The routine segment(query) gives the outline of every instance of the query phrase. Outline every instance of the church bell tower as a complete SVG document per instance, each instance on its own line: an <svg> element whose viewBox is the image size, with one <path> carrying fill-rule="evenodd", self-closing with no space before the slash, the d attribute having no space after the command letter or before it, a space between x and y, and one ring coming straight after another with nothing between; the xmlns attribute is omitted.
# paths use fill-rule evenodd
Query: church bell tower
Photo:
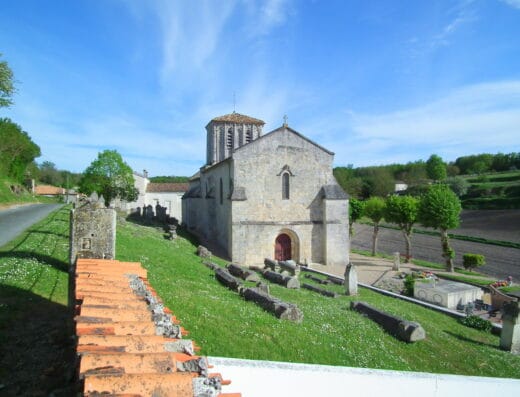
<svg viewBox="0 0 520 397"><path fill-rule="evenodd" d="M262 130L264 121L234 112L233 113L213 118L206 127L207 133L207 165L212 165L221 161L231 156L233 151L238 148L253 141L262 135Z"/></svg>

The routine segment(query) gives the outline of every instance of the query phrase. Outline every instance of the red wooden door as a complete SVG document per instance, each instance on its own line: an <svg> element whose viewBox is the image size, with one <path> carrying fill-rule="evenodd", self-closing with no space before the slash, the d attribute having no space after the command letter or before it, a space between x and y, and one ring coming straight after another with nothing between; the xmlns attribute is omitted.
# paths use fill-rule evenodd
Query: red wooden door
<svg viewBox="0 0 520 397"><path fill-rule="evenodd" d="M291 241L290 237L286 234L281 234L276 238L275 245L275 260L288 260L292 258L291 251Z"/></svg>

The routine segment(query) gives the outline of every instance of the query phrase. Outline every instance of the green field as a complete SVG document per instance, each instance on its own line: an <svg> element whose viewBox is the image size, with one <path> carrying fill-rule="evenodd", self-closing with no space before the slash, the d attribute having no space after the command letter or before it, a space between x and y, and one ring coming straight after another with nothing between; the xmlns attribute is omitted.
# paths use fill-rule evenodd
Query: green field
<svg viewBox="0 0 520 397"><path fill-rule="evenodd" d="M202 347L202 354L242 358L455 374L520 378L520 358L498 349L499 337L464 326L451 317L405 302L388 298L365 289L354 299L366 301L379 308L421 324L427 332L426 340L412 344L402 342L389 335L373 322L349 309L351 297L327 298L307 290L290 290L271 284L271 294L296 305L304 312L304 323L296 324L278 319L219 284L211 272L195 254L196 244L182 236L173 241L166 240L159 228L142 226L120 219L117 234L117 259L141 262L148 270L151 284L189 332L189 337ZM70 338L64 338L67 294L68 211L66 207L54 213L0 251L0 369L0 383L8 384L18 379L19 387L44 387L52 391L52 385L66 378L63 374L72 368ZM56 373L51 373L47 380L48 362L52 362ZM341 286L325 286L341 294Z"/></svg>
<svg viewBox="0 0 520 397"><path fill-rule="evenodd" d="M413 344L408 344L398 341L368 319L349 309L351 297L327 298L306 290L290 290L271 284L271 294L288 302L296 303L305 315L303 324L295 324L277 319L250 302L246 302L235 293L220 285L210 269L206 268L195 254L196 246L182 237L172 242L165 240L160 230L125 222L118 226L117 258L125 260L139 260L149 271L150 281L168 307L172 309L193 338L203 348L202 354L255 359L430 372L520 378L520 358L498 350L499 337L462 326L454 319L412 304L388 298L365 289L355 299L364 301L392 313L422 324L427 334L427 340ZM325 287L340 293L344 290L337 285ZM462 361L460 351L466 352Z"/></svg>
<svg viewBox="0 0 520 397"><path fill-rule="evenodd" d="M485 174L478 176L466 176L466 179L470 184L467 194L461 197L462 204L465 209L520 209L520 171L509 171L507 172Z"/></svg>

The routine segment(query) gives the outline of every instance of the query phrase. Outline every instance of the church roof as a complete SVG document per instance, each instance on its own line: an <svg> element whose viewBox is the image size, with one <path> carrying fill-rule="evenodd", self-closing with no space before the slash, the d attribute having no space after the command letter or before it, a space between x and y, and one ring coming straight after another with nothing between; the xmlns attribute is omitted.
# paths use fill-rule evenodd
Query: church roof
<svg viewBox="0 0 520 397"><path fill-rule="evenodd" d="M324 185L322 188L322 198L332 200L343 200L348 199L348 195L344 191L339 185Z"/></svg>
<svg viewBox="0 0 520 397"><path fill-rule="evenodd" d="M221 116L219 116L214 118L210 121L217 122L239 123L242 124L255 124L264 125L265 123L264 121L245 115L240 114L235 112Z"/></svg>
<svg viewBox="0 0 520 397"><path fill-rule="evenodd" d="M263 139L267 138L273 134L277 133L277 132L286 130L294 134L315 146L319 148L325 152L331 155L334 155L334 153L313 141L285 124L280 127L261 136L249 143L248 145L254 144L262 139ZM245 145L235 149L235 151L239 150L243 147L248 146L246 145Z"/></svg>
<svg viewBox="0 0 520 397"><path fill-rule="evenodd" d="M148 184L146 188L146 192L152 192L156 193L167 192L184 192L188 191L189 187L189 183L153 183L153 182Z"/></svg>

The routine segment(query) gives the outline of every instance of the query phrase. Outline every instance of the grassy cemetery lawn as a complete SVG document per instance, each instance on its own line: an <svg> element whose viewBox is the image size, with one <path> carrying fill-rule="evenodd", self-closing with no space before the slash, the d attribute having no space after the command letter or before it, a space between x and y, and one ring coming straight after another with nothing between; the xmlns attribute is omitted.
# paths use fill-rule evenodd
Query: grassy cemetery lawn
<svg viewBox="0 0 520 397"><path fill-rule="evenodd" d="M0 395L4 395L2 390L5 386L6 395L44 395L68 387L74 372L74 346L70 330L65 325L70 322L70 313L67 309L68 290L69 214L69 207L62 207L32 227L18 238L0 249L0 385Z"/></svg>
<svg viewBox="0 0 520 397"><path fill-rule="evenodd" d="M121 260L139 261L148 269L150 281L167 306L171 308L186 329L190 331L190 337L203 347L201 354L252 359L311 363L321 364L499 377L520 377L520 357L498 350L499 337L461 325L454 319L441 314L403 301L391 299L362 288L359 296L353 298L344 296L329 298L304 289L293 291L271 283L271 294L285 301L297 304L304 314L303 324L297 324L277 319L254 304L243 300L238 294L222 286L195 253L197 246L182 236L171 242L165 239L161 230L124 221L118 224L116 257ZM427 339L410 345L399 341L382 330L378 325L349 309L351 300L362 300L388 312L420 323L426 331ZM327 285L322 287L342 294L343 287ZM214 262L224 265L222 260L214 258ZM312 283L301 276L301 282Z"/></svg>
<svg viewBox="0 0 520 397"><path fill-rule="evenodd" d="M203 347L202 354L242 358L442 373L520 378L520 357L498 350L499 338L494 335L463 326L454 319L409 303L391 299L363 289L355 299L365 301L379 308L421 324L427 333L426 340L411 344L401 342L383 331L378 325L349 309L351 297L328 298L307 290L290 290L271 284L271 294L285 301L297 304L305 316L301 324L280 320L221 285L195 254L197 246L182 236L173 241L166 240L161 229L139 225L126 221L119 221L117 233L117 260L139 261L148 269L150 281L164 301L190 333L189 337ZM24 385L23 391L52 390L66 384L73 368L73 346L66 328L67 312L67 270L69 215L67 207L63 207L31 228L18 239L0 249L0 383L17 382ZM321 287L340 293L343 287L327 285ZM213 258L222 266L226 262ZM312 282L301 276L301 282Z"/></svg>

